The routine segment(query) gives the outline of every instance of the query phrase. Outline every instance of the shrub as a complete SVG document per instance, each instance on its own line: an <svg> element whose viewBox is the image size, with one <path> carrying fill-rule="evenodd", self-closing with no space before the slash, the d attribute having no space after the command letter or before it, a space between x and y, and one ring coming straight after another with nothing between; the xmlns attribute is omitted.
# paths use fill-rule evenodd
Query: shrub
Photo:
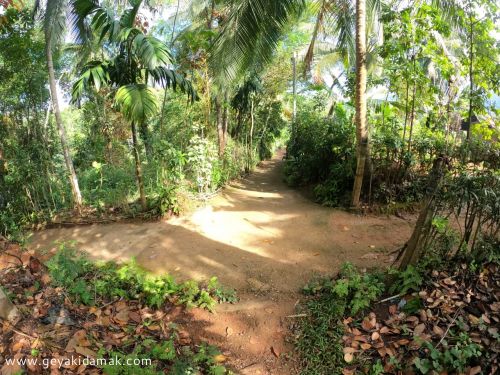
<svg viewBox="0 0 500 375"><path fill-rule="evenodd" d="M226 297L227 292L219 285L216 279L211 279L207 286L203 287L194 281L189 281L179 284L169 275L156 276L149 273L138 266L134 261L121 265L117 265L111 262L103 263L94 263L68 246L62 244L57 254L48 261L47 265L54 284L65 288L68 294L78 302L88 305L96 304L96 299L109 299L121 297L127 300L137 299L150 306L159 307L168 301L183 304L189 307L201 307L212 311L217 302L229 301L231 297Z"/></svg>

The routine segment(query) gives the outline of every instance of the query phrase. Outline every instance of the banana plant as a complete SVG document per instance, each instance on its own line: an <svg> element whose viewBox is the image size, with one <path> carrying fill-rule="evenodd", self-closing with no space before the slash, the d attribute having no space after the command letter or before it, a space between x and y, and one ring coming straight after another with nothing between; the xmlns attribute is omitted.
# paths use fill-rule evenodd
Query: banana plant
<svg viewBox="0 0 500 375"><path fill-rule="evenodd" d="M166 88L179 89L186 94L191 101L196 100L197 95L191 83L170 67L174 61L166 44L152 35L147 35L138 20L138 13L143 1L139 0L129 0L130 6L119 16L115 15L112 10L107 9L95 0L74 0L72 4L76 19L76 23L91 30L91 35L98 38L103 45L107 57L100 60L89 61L84 67L79 78L73 85L72 94L73 101L77 100L83 96L86 90L93 89L98 91L105 86L110 92L110 96L114 101L117 108L130 123L131 128L136 177L142 208L146 209L147 205L142 176L141 164L137 138L137 126L142 126L158 111L158 103L153 91L153 86L158 85Z"/></svg>

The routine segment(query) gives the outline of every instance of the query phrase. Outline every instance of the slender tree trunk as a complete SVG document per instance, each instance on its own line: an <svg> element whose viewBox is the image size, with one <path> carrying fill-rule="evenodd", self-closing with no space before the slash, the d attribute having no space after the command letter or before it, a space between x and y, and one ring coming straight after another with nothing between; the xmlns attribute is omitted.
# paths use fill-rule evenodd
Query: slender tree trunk
<svg viewBox="0 0 500 375"><path fill-rule="evenodd" d="M137 132L136 125L134 121L131 124L132 135L133 147L133 151L135 162L135 168L137 183L139 189L141 205L143 210L146 210L147 206L147 203L144 189L144 185L143 181L141 164L138 145Z"/></svg>
<svg viewBox="0 0 500 375"><path fill-rule="evenodd" d="M443 179L446 163L446 157L440 156L434 162L433 167L429 175L427 183L427 193L422 203L421 209L412 235L405 245L403 258L400 265L400 269L403 270L409 265L415 265L425 251L425 244L429 235L436 208L436 195L440 188Z"/></svg>
<svg viewBox="0 0 500 375"><path fill-rule="evenodd" d="M292 63L293 81L292 85L293 97L293 102L292 123L292 133L295 126L296 116L296 96L297 88L296 90L297 84L297 79L296 58L295 53L294 51L292 58Z"/></svg>
<svg viewBox="0 0 500 375"><path fill-rule="evenodd" d="M174 40L175 33L175 29L178 15L179 11L180 4L180 0L178 0L177 3L176 10L173 22L171 37L170 44L170 48L172 48Z"/></svg>
<svg viewBox="0 0 500 375"><path fill-rule="evenodd" d="M367 125L367 120L366 83L367 78L366 63L366 0L356 0L356 84L355 101L356 115L355 119L356 123L357 153L357 164L352 196L352 207L359 207L360 203L360 197L365 169L366 162L368 158L369 149L368 145L369 139Z"/></svg>
<svg viewBox="0 0 500 375"><path fill-rule="evenodd" d="M253 149L253 140L254 122L254 100L252 97L251 102L251 124L249 136L250 144L250 154L252 157Z"/></svg>
<svg viewBox="0 0 500 375"><path fill-rule="evenodd" d="M416 92L417 85L416 87L416 82L415 80L413 91L412 105L410 121L410 125L408 141L408 152L412 151L411 150L412 139L413 133L414 124L415 112L415 106Z"/></svg>
<svg viewBox="0 0 500 375"><path fill-rule="evenodd" d="M75 208L80 212L82 204L82 198L77 177L76 175L67 140L66 132L63 124L59 106L57 93L55 76L53 64L52 53L50 46L50 40L45 41L47 45L46 49L47 65L49 76L49 83L52 101L52 106L61 142L61 144L70 182Z"/></svg>
<svg viewBox="0 0 500 375"><path fill-rule="evenodd" d="M223 111L221 105L221 101L218 95L215 99L216 122L216 125L218 137L218 144L219 158L222 158L224 151L224 144L223 123Z"/></svg>
<svg viewBox="0 0 500 375"><path fill-rule="evenodd" d="M166 87L165 87L163 99L161 109L161 115L159 125L160 137L163 133L163 127L165 110L167 97L167 91ZM176 24L179 11L180 4L180 0L178 0L172 28L170 43L169 47L172 48L174 41Z"/></svg>
<svg viewBox="0 0 500 375"><path fill-rule="evenodd" d="M152 143L151 134L147 125L145 122L142 122L140 126L140 133L144 143L144 147L147 159L149 162L152 158L153 154L153 147Z"/></svg>
<svg viewBox="0 0 500 375"><path fill-rule="evenodd" d="M1 187L3 183L5 178L6 173L5 162L3 151L3 147L1 141L0 143L0 185ZM1 204L1 200L0 202Z"/></svg>
<svg viewBox="0 0 500 375"><path fill-rule="evenodd" d="M407 128L408 116L409 110L408 112L409 102L409 83L407 78L406 83L406 90L405 109L405 120L404 124L402 140L401 155L405 154L404 153L404 146L406 135Z"/></svg>
<svg viewBox="0 0 500 375"><path fill-rule="evenodd" d="M472 16L470 16L470 35L469 58L470 62L469 67L469 80L470 84L469 103L468 119L467 138L469 141L472 123L472 119L473 97L473 27Z"/></svg>
<svg viewBox="0 0 500 375"><path fill-rule="evenodd" d="M223 153L227 143L228 130L229 120L229 115L228 110L229 112L228 105L229 105L228 100L228 92L226 89L224 96L224 102L223 113L222 124L223 130L222 128L223 142L223 149L222 151Z"/></svg>

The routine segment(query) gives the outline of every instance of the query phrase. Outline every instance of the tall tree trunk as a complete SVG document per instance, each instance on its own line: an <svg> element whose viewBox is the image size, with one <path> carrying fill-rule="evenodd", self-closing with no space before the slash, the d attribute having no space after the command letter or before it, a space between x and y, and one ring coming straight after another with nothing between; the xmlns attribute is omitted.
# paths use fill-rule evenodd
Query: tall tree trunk
<svg viewBox="0 0 500 375"><path fill-rule="evenodd" d="M73 198L73 202L77 210L81 212L82 198L77 177L74 168L73 162L70 153L65 129L63 124L58 101L55 76L53 64L52 52L50 46L51 45L50 40L46 40L47 47L46 48L47 65L49 76L49 83L52 101L53 110L61 142L61 144L70 182Z"/></svg>
<svg viewBox="0 0 500 375"><path fill-rule="evenodd" d="M147 203L144 189L144 185L143 181L141 164L138 145L137 132L136 125L134 121L131 124L132 135L133 147L133 151L135 162L135 168L137 183L139 189L141 205L143 210L146 210L147 206Z"/></svg>
<svg viewBox="0 0 500 375"><path fill-rule="evenodd" d="M359 207L360 203L360 197L366 162L369 151L368 143L367 114L366 89L367 74L366 67L366 0L356 0L356 84L355 101L356 115L355 119L356 125L357 153L357 166L352 195L352 206Z"/></svg>

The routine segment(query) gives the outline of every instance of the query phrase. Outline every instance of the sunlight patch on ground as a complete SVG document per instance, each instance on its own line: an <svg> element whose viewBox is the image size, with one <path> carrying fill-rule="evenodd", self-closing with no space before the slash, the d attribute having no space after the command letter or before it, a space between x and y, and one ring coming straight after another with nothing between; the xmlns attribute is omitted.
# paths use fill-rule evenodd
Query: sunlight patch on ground
<svg viewBox="0 0 500 375"><path fill-rule="evenodd" d="M207 206L199 210L192 215L189 222L179 223L181 225L191 230L195 230L199 233L208 238L231 246L244 251L268 258L274 258L272 246L277 239L281 238L284 234L282 230L275 227L273 224L284 221L292 220L298 216L294 214L278 214L270 212L246 211L214 211L213 206ZM278 260L282 262L287 262L282 259Z"/></svg>

